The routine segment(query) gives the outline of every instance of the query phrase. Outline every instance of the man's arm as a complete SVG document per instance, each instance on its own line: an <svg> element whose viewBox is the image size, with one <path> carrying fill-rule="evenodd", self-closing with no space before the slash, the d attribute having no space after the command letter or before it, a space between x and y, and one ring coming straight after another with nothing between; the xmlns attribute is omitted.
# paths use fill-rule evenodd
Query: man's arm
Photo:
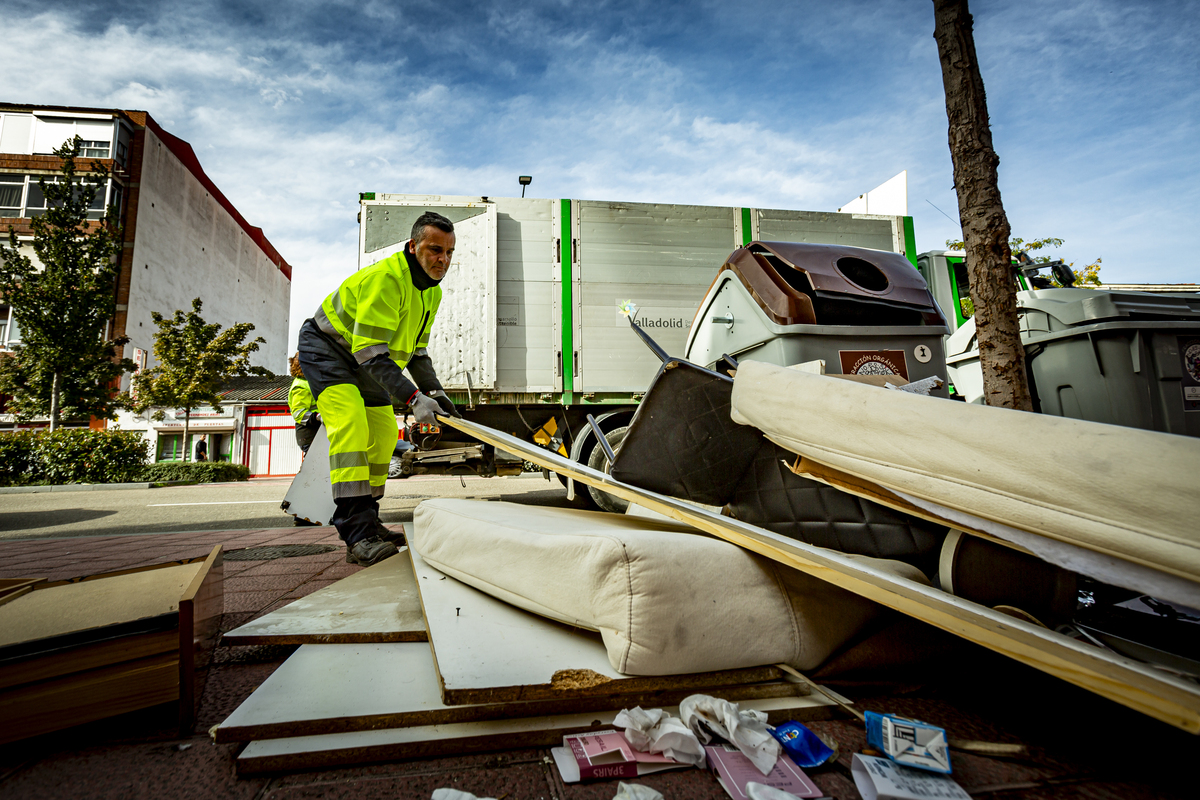
<svg viewBox="0 0 1200 800"><path fill-rule="evenodd" d="M457 417L462 417L445 392L436 375L431 358L428 354L426 348L422 347L417 350L407 366L408 372L416 379L416 383L420 390L434 399L445 414Z"/></svg>

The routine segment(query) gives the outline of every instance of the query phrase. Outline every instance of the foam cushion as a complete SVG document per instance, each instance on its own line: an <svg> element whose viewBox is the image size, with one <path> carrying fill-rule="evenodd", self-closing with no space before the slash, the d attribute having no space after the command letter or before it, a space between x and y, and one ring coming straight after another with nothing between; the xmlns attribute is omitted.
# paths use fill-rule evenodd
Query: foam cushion
<svg viewBox="0 0 1200 800"><path fill-rule="evenodd" d="M430 565L463 582L513 605L567 624L601 632L613 668L630 675L666 675L746 667L782 662L803 670L815 668L881 610L876 604L795 570L754 555L734 545L677 524L620 515L469 500L439 499L422 502L416 509L410 542ZM876 567L924 582L919 570L899 562L861 558Z"/></svg>

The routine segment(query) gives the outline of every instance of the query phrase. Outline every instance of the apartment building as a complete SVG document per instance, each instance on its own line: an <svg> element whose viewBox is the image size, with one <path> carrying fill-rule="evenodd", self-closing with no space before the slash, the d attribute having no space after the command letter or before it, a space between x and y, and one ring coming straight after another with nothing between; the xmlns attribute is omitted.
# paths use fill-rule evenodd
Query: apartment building
<svg viewBox="0 0 1200 800"><path fill-rule="evenodd" d="M38 185L39 179L53 180L61 163L52 151L74 136L81 137L80 170L97 163L107 166L111 177L93 202L91 216L98 220L108 205L117 206L124 242L111 337L129 336L125 355L144 367L153 365L153 311L169 315L177 309L188 310L194 297L203 299L205 320L227 327L238 322L253 322L256 334L267 341L252 358L254 364L286 375L291 268L258 227L252 227L205 173L190 145L162 128L148 113L141 111L0 103L0 234L14 228L20 241L31 241L30 220L45 212L45 200ZM12 322L10 310L0 298L0 350L20 341L20 332ZM128 388L129 376L124 376L121 389Z"/></svg>

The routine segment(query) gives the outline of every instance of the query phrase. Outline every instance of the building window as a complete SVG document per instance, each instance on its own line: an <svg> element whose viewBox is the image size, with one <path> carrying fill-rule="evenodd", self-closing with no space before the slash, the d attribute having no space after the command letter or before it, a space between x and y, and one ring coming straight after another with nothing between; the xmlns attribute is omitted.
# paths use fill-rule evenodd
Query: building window
<svg viewBox="0 0 1200 800"><path fill-rule="evenodd" d="M20 330L9 306L5 305L0 305L0 349L7 350L12 350L12 345L19 344L21 339Z"/></svg>
<svg viewBox="0 0 1200 800"><path fill-rule="evenodd" d="M43 215L46 209L46 199L38 182L44 178L47 182L54 183L58 179L52 176L0 174L0 217L31 218ZM97 187L89 206L88 219L97 220L103 218L105 211L105 198L110 186L113 192L113 203L119 206L121 197L120 188L110 181L106 184Z"/></svg>
<svg viewBox="0 0 1200 800"><path fill-rule="evenodd" d="M125 142L118 141L116 145L116 161L121 168L125 167L127 158L128 151Z"/></svg>
<svg viewBox="0 0 1200 800"><path fill-rule="evenodd" d="M22 216L23 199L25 184L25 175L0 174L0 217L18 218Z"/></svg>
<svg viewBox="0 0 1200 800"><path fill-rule="evenodd" d="M86 158L110 158L110 144L104 141L86 140L81 140L80 145L80 156Z"/></svg>

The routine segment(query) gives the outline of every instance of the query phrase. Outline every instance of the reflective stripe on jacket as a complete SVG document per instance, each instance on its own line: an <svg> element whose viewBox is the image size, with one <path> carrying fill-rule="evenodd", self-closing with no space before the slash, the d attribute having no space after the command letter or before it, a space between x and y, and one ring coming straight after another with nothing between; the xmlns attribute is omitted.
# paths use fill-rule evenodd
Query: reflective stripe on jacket
<svg viewBox="0 0 1200 800"><path fill-rule="evenodd" d="M303 424L308 414L317 410L317 405L314 399L307 381L303 378L295 378L290 388L288 396L288 403L290 412L297 425Z"/></svg>
<svg viewBox="0 0 1200 800"><path fill-rule="evenodd" d="M422 292L414 286L404 251L408 245L406 241L399 252L373 265L354 273L324 300L314 319L321 330L347 349L360 365L380 354L387 354L402 370L418 349L426 347L442 294L440 286L434 286Z"/></svg>

